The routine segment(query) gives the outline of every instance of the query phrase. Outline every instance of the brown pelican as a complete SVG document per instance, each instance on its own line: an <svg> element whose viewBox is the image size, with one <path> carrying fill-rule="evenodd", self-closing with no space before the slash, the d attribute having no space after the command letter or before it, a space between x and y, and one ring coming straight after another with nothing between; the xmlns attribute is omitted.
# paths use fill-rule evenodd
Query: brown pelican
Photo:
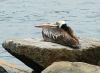
<svg viewBox="0 0 100 73"><path fill-rule="evenodd" d="M78 38L77 38L72 29L68 26L67 25L65 22L66 21L56 21L58 22L51 24L53 23L49 23L35 26L36 27L42 28L42 34L44 41L47 41L57 43L62 45L67 46L74 48L79 48L80 46Z"/></svg>

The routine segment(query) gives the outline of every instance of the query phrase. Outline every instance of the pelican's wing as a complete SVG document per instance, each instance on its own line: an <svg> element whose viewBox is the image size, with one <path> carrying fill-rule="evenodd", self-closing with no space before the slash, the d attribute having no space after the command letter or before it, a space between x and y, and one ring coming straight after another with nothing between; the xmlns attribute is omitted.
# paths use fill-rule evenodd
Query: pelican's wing
<svg viewBox="0 0 100 73"><path fill-rule="evenodd" d="M70 38L70 34L69 36L68 33L61 29L55 28L49 28L51 29L47 28L49 29L43 29L42 34L45 41L48 41L57 43L62 44L66 44L66 43ZM66 41L66 40L67 40L67 41Z"/></svg>
<svg viewBox="0 0 100 73"><path fill-rule="evenodd" d="M56 43L67 46L73 47L77 47L79 45L79 41L69 35L69 33L68 33L62 29L54 28L49 28L51 29L47 28L49 29L43 29L42 34L45 41L53 42Z"/></svg>

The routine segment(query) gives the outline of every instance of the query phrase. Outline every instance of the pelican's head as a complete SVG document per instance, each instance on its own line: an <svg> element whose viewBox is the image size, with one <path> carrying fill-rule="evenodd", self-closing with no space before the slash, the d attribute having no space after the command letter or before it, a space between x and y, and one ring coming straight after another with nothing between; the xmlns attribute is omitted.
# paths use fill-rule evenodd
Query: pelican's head
<svg viewBox="0 0 100 73"><path fill-rule="evenodd" d="M58 21L52 24L49 23L40 25L35 26L35 27L42 28L60 28L64 25L66 25L65 21Z"/></svg>
<svg viewBox="0 0 100 73"><path fill-rule="evenodd" d="M65 21L57 21L56 24L60 29L63 25L67 25Z"/></svg>

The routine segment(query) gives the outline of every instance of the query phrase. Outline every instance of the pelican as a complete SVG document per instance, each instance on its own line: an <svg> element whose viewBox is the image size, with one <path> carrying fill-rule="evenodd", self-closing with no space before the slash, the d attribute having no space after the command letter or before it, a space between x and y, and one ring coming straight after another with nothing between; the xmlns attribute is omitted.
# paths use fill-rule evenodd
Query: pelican
<svg viewBox="0 0 100 73"><path fill-rule="evenodd" d="M51 42L59 44L66 46L68 46L74 48L79 48L80 47L80 43L79 42L78 37L76 37L76 36L71 28L67 25L65 21L58 21L54 23L49 23L35 26L35 27L42 28L42 34L44 41Z"/></svg>

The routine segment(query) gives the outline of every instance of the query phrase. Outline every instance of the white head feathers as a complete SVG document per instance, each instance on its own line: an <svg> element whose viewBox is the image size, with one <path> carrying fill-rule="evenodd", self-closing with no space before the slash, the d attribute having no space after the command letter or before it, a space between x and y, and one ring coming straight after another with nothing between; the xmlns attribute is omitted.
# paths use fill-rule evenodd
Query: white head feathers
<svg viewBox="0 0 100 73"><path fill-rule="evenodd" d="M67 23L64 21L57 21L56 23L57 27L58 25L60 29L62 25Z"/></svg>

